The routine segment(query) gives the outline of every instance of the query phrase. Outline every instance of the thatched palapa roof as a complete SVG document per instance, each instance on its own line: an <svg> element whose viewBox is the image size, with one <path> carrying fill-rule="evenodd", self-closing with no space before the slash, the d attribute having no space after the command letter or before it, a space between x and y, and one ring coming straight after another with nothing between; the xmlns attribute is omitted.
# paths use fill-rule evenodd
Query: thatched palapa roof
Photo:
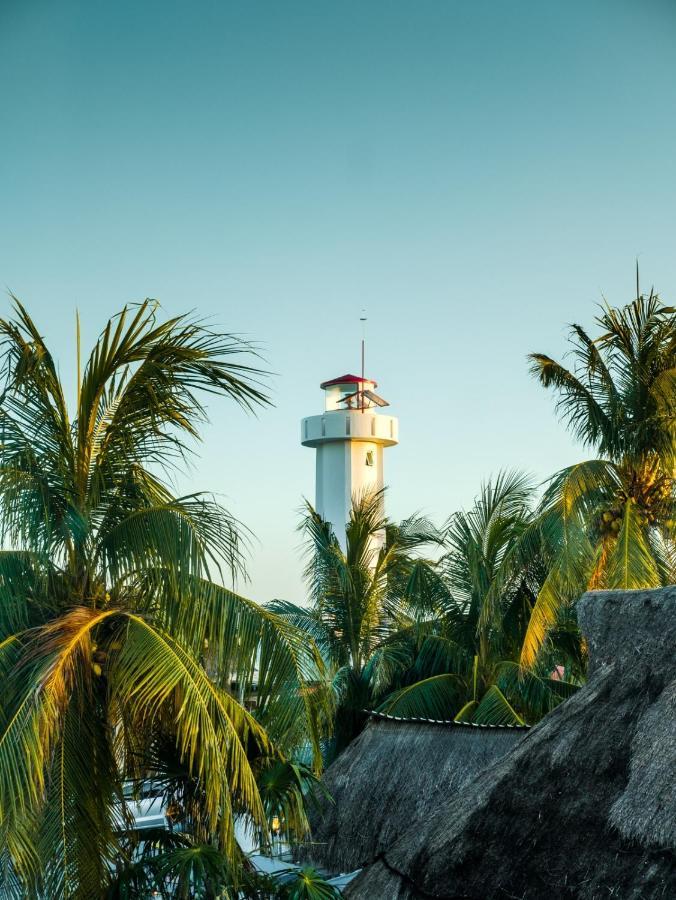
<svg viewBox="0 0 676 900"><path fill-rule="evenodd" d="M304 849L302 855L332 872L351 872L371 862L406 830L412 820L437 808L442 801L469 781L476 773L500 758L511 749L527 729L510 727L488 727L424 719L409 719L373 713L363 732L325 772L324 783L333 800L311 815L312 844Z"/></svg>
<svg viewBox="0 0 676 900"><path fill-rule="evenodd" d="M410 900L414 898L518 898L522 900L549 898L652 900L676 897L676 653L676 586L654 591L590 592L579 601L579 620L590 647L590 675L587 685L533 728L512 752L437 807L433 816L422 816L349 885L345 895L353 900Z"/></svg>

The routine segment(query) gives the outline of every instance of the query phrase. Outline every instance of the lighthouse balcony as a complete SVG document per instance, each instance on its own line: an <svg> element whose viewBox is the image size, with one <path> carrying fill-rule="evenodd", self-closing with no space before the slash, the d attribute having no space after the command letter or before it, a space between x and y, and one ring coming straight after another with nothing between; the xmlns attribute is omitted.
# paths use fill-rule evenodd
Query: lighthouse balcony
<svg viewBox="0 0 676 900"><path fill-rule="evenodd" d="M365 441L386 446L396 445L398 441L398 421L396 417L365 411L334 410L326 413L305 418L301 421L301 442L304 446L315 447L330 441Z"/></svg>

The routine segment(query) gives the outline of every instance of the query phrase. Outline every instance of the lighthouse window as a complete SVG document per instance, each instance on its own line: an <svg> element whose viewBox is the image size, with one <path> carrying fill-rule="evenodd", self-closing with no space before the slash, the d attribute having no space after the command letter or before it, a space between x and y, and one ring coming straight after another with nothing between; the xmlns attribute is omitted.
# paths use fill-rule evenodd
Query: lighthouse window
<svg viewBox="0 0 676 900"><path fill-rule="evenodd" d="M370 450L366 452L366 465L369 466L374 466L374 451Z"/></svg>

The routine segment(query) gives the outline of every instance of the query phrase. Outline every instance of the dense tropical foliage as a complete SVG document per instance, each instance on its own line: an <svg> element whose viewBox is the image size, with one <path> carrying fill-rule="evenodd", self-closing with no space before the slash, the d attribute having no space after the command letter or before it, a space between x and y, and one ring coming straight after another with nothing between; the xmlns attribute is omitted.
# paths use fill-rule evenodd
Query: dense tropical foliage
<svg viewBox="0 0 676 900"><path fill-rule="evenodd" d="M535 554L516 572L510 553L536 519L534 489L523 475L506 473L485 485L472 510L455 514L441 531L417 515L396 526L383 517L381 493L354 498L343 549L331 528L310 506L302 527L309 536L309 562L306 572L314 600L308 608L280 602L273 604L274 611L305 631L324 655L335 699L335 722L326 760L343 749L362 729L367 708L404 716L446 718L489 724L523 724L535 721L573 692L585 666L575 624L562 622L537 666L525 674L518 665L533 606L546 576L542 554ZM493 604L491 596L500 582L500 601Z"/></svg>
<svg viewBox="0 0 676 900"><path fill-rule="evenodd" d="M535 722L574 691L584 666L575 626L561 627L548 646L548 651L529 672L523 672L518 664L534 604L546 576L543 555L535 551L517 570L510 554L536 519L534 489L527 477L517 473L503 473L484 485L472 508L453 515L444 531L444 552L437 564L437 588L432 595L414 598L408 637L414 639L413 663L404 675L405 685L385 699L379 710L397 715L439 718L482 724L526 724ZM491 599L499 583L500 587L498 603Z"/></svg>
<svg viewBox="0 0 676 900"><path fill-rule="evenodd" d="M307 633L322 653L334 702L335 713L326 754L327 761L338 753L359 733L365 721L364 709L373 708L397 683L397 677L410 658L401 633L409 624L408 610L414 599L433 592L439 584L435 563L422 553L440 543L442 537L426 519L415 515L396 526L384 516L383 491L354 497L343 547L331 526L308 504L301 528L307 538L308 561L306 573L311 601L307 608L279 600L270 606L276 614Z"/></svg>
<svg viewBox="0 0 676 900"><path fill-rule="evenodd" d="M203 394L224 395L248 411L267 402L249 344L184 316L161 322L151 301L126 310L108 323L77 380L77 403L72 418L54 359L26 310L16 301L16 319L0 321L2 392L0 399L0 624L0 669L3 687L0 703L0 890L1 896L97 897L111 879L112 867L124 858L124 833L130 824L124 782L140 783L154 772L168 747L189 778L189 798L183 794L193 839L210 847L235 879L241 861L234 829L238 817L265 836L270 828L261 780L297 740L299 727L318 758L317 714L322 692L303 688L323 670L321 658L301 635L285 621L212 580L242 567L241 533L234 519L209 495L174 496L165 477L185 459L205 417ZM229 691L232 679L250 686L256 676L259 708L253 716Z"/></svg>
<svg viewBox="0 0 676 900"><path fill-rule="evenodd" d="M264 851L307 834L309 805L323 797L318 771L360 733L369 709L401 715L500 725L533 723L576 690L585 675L585 649L575 621L575 602L586 589L651 587L676 581L676 311L637 289L637 298L624 308L602 308L595 338L579 325L571 326L572 364L569 368L541 353L530 356L532 371L545 388L557 392L557 411L574 436L596 456L553 475L541 489L523 474L502 472L482 486L475 503L437 528L419 514L395 524L384 515L384 492L355 496L344 536L307 504L301 525L307 548L308 605L278 600L264 608L234 591L235 580L244 570L246 532L210 494L176 495L170 479L191 454L206 416L205 396L223 396L249 412L268 403L253 346L186 316L163 320L152 301L125 309L108 323L81 371L78 348L77 398L71 411L55 362L28 312L16 299L14 319L0 321L0 712L0 896L48 898L217 897L329 898L335 891L310 868L289 874L283 884L254 870L240 846L244 832ZM159 793L171 827L137 831L131 810L150 782Z"/></svg>
<svg viewBox="0 0 676 900"><path fill-rule="evenodd" d="M559 391L558 411L582 445L595 447L599 457L569 467L550 478L539 500L533 486L523 475L503 473L484 486L472 509L454 514L440 532L416 519L415 531L420 543L444 548L433 560L407 555L416 545L397 547L397 565L390 571L367 559L357 578L355 539L369 502L359 497L348 526L346 552L313 511L307 521L314 542L311 566L312 602L310 610L296 610L290 618L314 637L333 671L338 704L336 735L348 741L361 727L360 710L376 707L391 714L445 718L489 724L531 724L572 693L585 675L585 650L576 625L574 603L586 589L652 587L676 581L674 465L676 429L676 313L653 293L644 296L637 291L637 298L624 308L604 307L596 322L602 332L593 339L579 324L571 327L573 366L569 369L542 354L531 355L532 369L544 386ZM377 603L377 614L360 597L359 586L381 578L380 591L363 593ZM384 519L378 522L362 546L372 546L375 533L397 533ZM355 634L363 634L363 621L370 642L367 654L350 644Z"/></svg>

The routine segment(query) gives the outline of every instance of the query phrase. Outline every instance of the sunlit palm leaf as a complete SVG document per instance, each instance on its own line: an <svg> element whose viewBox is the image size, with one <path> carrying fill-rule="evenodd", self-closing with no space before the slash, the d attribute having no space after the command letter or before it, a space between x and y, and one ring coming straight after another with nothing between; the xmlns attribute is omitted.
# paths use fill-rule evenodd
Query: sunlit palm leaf
<svg viewBox="0 0 676 900"><path fill-rule="evenodd" d="M478 700L470 700L459 709L454 718L454 721L459 722L472 722L475 711L478 706Z"/></svg>
<svg viewBox="0 0 676 900"><path fill-rule="evenodd" d="M67 615L38 630L30 642L23 647L23 665L31 672L32 678L24 695L18 694L15 708L11 716L6 712L6 721L0 737L0 830L6 834L5 840L11 840L11 835L26 817L36 818L45 794L48 773L52 764L52 750L59 741L71 694L85 689L91 675L89 660L92 631L113 614L76 607ZM15 861L22 875L31 875L24 868L24 862L30 858L30 852Z"/></svg>
<svg viewBox="0 0 676 900"><path fill-rule="evenodd" d="M570 600L570 596L566 589L565 582L558 567L553 567L550 571L538 594L523 641L521 656L521 666L529 667L534 665L549 630L556 621L559 610Z"/></svg>
<svg viewBox="0 0 676 900"><path fill-rule="evenodd" d="M646 535L644 521L634 502L630 498L624 506L621 527L607 563L607 587L627 589L657 587L661 584L657 563Z"/></svg>
<svg viewBox="0 0 676 900"><path fill-rule="evenodd" d="M472 721L477 724L492 725L525 725L524 720L511 705L498 686L494 684L490 686L472 713Z"/></svg>
<svg viewBox="0 0 676 900"><path fill-rule="evenodd" d="M213 833L218 834L227 852L234 854L234 831L233 808L240 804L263 831L267 827L254 777L246 751L247 741L254 740L264 752L270 752L268 737L256 721L231 697L212 682L198 663L167 634L155 628L136 615L127 614L128 623L121 649L110 662L110 691L133 711L133 718L140 722L156 717L166 704L173 704L177 744L193 775L204 780L206 795L206 812Z"/></svg>
<svg viewBox="0 0 676 900"><path fill-rule="evenodd" d="M273 732L275 739L291 749L301 732L313 745L316 765L320 765L319 719L326 713L329 700L322 686L324 679L324 663L315 643L287 619L223 587L196 577L184 577L178 590L171 570L158 570L148 573L147 609L168 632L179 637L184 646L192 648L194 654L204 656L219 682L229 688L232 679L244 694L257 684L257 715Z"/></svg>

